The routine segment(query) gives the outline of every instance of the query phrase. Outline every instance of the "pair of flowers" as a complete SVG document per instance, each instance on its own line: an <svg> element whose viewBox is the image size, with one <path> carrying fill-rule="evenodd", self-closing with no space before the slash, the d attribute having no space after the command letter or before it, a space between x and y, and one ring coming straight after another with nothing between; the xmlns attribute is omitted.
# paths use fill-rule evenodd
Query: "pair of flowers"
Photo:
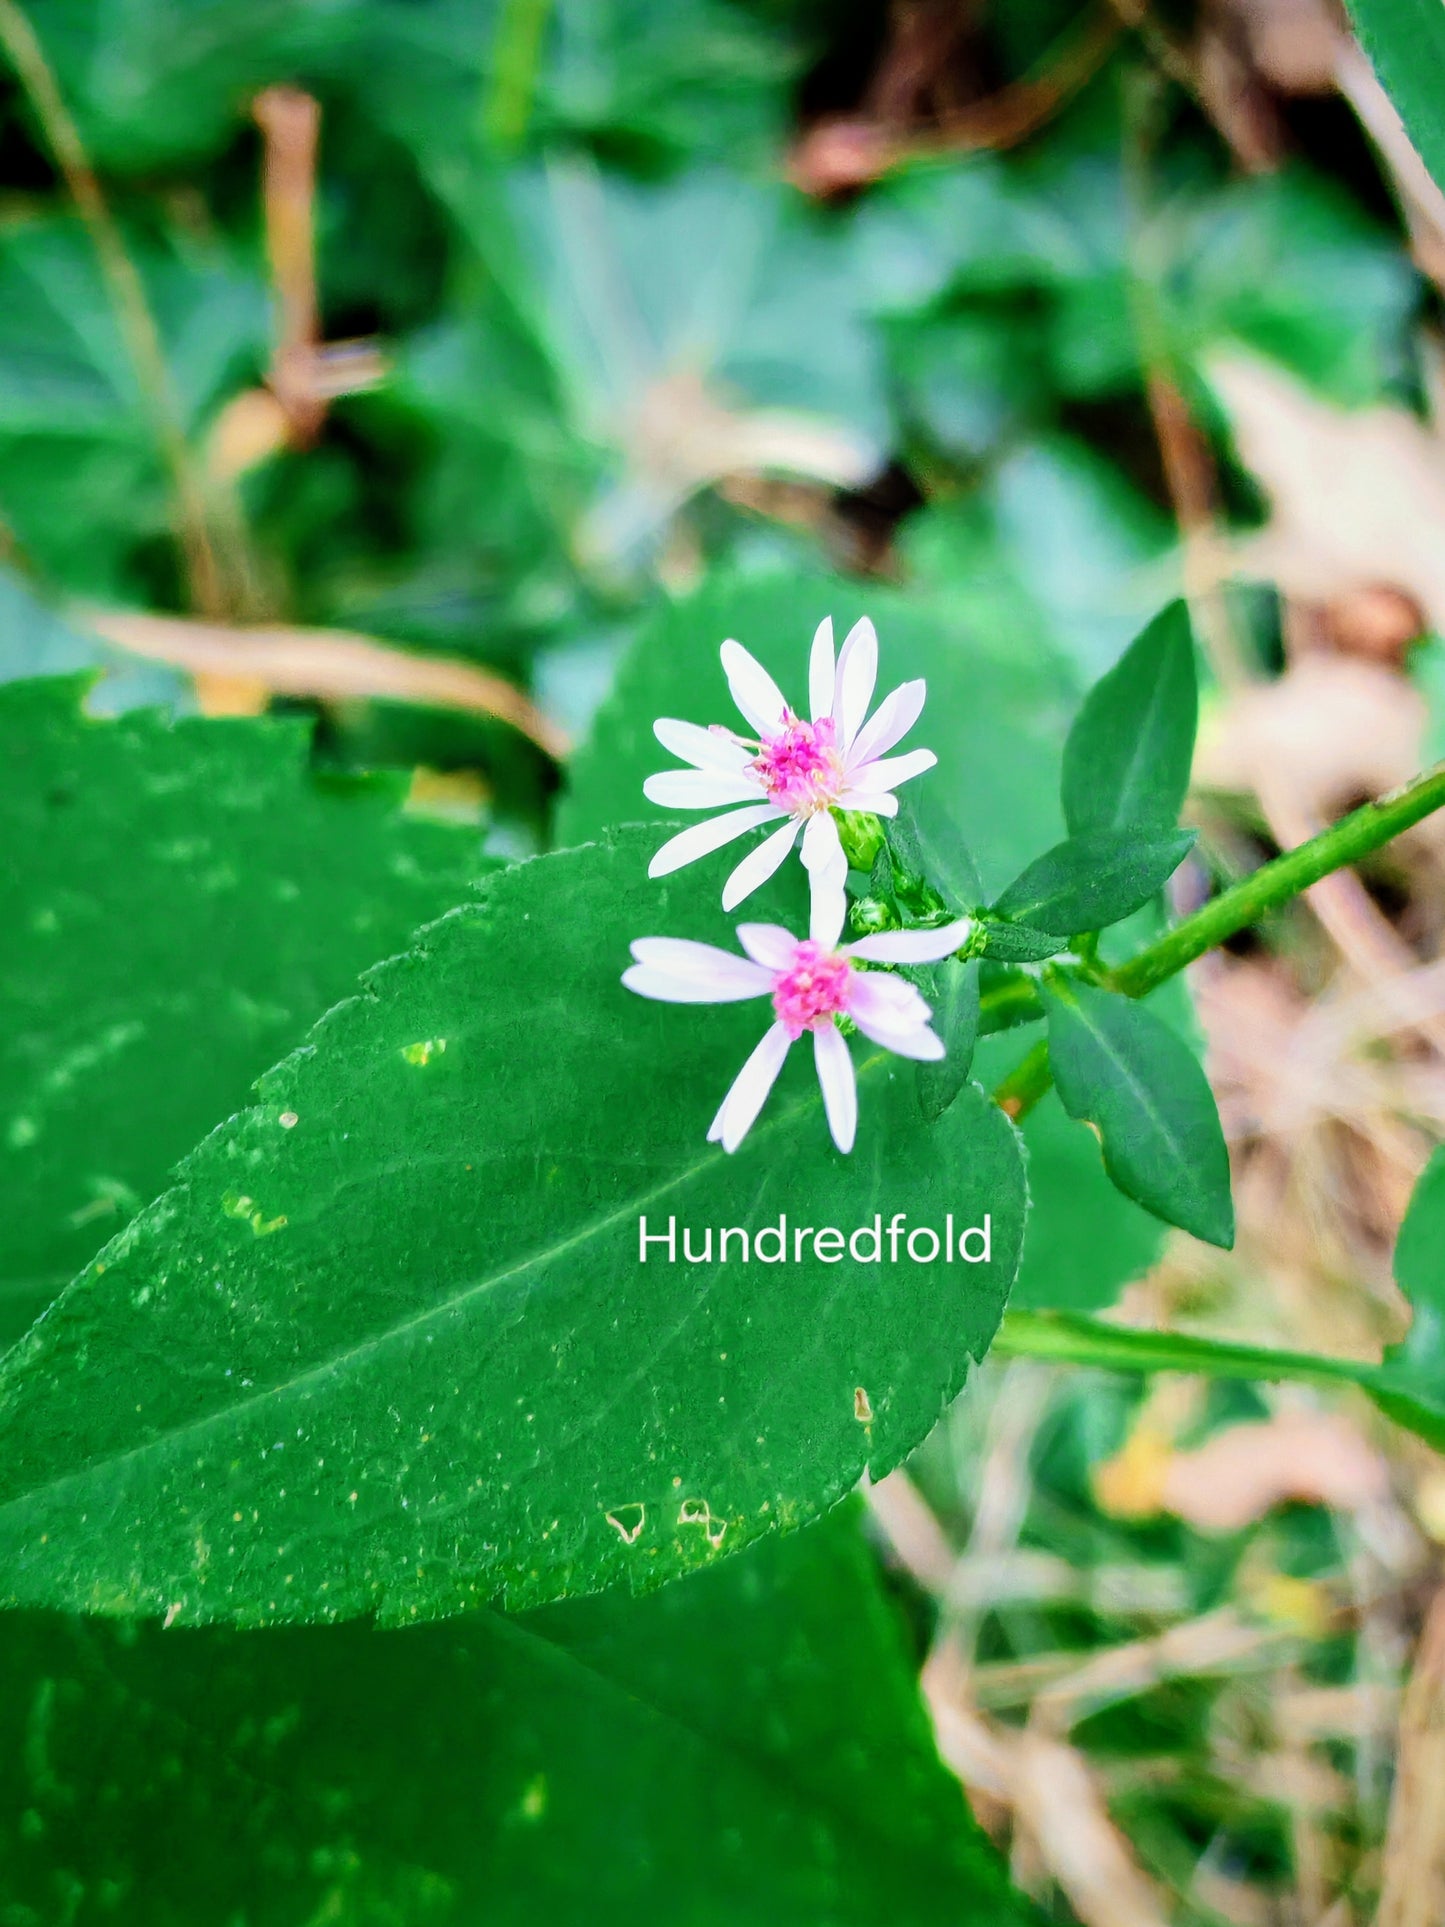
<svg viewBox="0 0 1445 1927"><path fill-rule="evenodd" d="M727 1091L707 1136L735 1151L757 1116L792 1044L809 1032L830 1132L840 1152L852 1150L857 1122L856 1077L840 1018L889 1051L920 1060L941 1058L945 1047L929 1026L931 1009L912 984L893 974L856 966L936 962L958 949L971 927L966 918L940 928L883 932L843 945L847 866L834 811L896 815L894 787L937 762L927 749L886 756L916 722L927 694L923 680L902 684L868 716L877 677L877 637L867 619L853 626L835 660L832 621L825 618L813 638L809 667L809 719L794 713L768 672L735 640L723 642L720 655L733 699L756 736L664 718L653 725L659 742L691 767L649 777L644 794L663 807L687 810L739 806L674 836L655 854L648 875L663 876L767 824L779 825L732 870L722 893L723 908L732 910L780 868L798 841L810 881L810 925L804 940L778 925L745 922L736 930L744 955L692 940L654 937L637 940L622 983L640 995L675 1003L718 1003L770 996L775 1018Z"/></svg>

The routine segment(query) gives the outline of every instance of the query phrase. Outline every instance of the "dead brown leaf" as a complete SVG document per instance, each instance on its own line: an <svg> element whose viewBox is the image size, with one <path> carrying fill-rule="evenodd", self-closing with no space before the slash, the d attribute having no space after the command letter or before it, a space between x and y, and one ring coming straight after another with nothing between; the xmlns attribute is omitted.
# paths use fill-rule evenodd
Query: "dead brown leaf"
<svg viewBox="0 0 1445 1927"><path fill-rule="evenodd" d="M1272 514L1266 530L1234 549L1235 565L1274 581L1288 594L1319 605L1341 595L1382 585L1410 595L1436 630L1445 627L1445 446L1436 430L1405 410L1382 405L1349 412L1321 399L1278 367L1257 358L1231 353L1211 358L1205 372L1231 423L1238 454L1269 497Z"/></svg>
<svg viewBox="0 0 1445 1927"><path fill-rule="evenodd" d="M248 699L256 708L272 693L324 700L377 699L466 711L505 721L557 760L567 756L570 746L564 732L525 694L493 671L455 658L417 655L350 632L268 626L245 628L175 618L83 607L76 612L80 624L131 653L176 665L198 677L218 678L235 697L228 714L244 711Z"/></svg>

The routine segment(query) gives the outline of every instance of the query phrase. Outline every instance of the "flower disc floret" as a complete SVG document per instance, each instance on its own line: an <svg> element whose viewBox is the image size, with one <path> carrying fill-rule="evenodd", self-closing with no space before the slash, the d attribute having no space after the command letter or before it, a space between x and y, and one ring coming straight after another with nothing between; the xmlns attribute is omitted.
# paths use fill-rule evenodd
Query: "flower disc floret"
<svg viewBox="0 0 1445 1927"><path fill-rule="evenodd" d="M797 718L786 712L786 726L779 735L763 743L751 766L760 777L769 798L793 816L805 817L834 806L844 787L843 763L837 748L837 730L831 716L812 723Z"/></svg>
<svg viewBox="0 0 1445 1927"><path fill-rule="evenodd" d="M828 952L810 939L797 945L786 968L773 981L772 1000L775 1014L793 1042L807 1030L816 1030L832 1024L837 1015L846 1012L850 999L852 967L844 956Z"/></svg>

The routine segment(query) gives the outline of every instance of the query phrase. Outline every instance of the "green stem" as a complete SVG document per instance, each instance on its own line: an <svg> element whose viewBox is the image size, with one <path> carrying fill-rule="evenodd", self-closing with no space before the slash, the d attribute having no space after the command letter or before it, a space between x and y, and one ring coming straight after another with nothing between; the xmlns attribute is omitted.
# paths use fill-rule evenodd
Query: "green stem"
<svg viewBox="0 0 1445 1927"><path fill-rule="evenodd" d="M992 1348L997 1354L1146 1374L1165 1369L1239 1379L1287 1380L1318 1384L1361 1384L1372 1368L1327 1357L1192 1337L1185 1334L1115 1326L1080 1315L1017 1310L1006 1313Z"/></svg>
<svg viewBox="0 0 1445 1927"><path fill-rule="evenodd" d="M484 105L484 129L499 152L510 155L521 149L531 116L551 0L505 0L493 48L491 85Z"/></svg>
<svg viewBox="0 0 1445 1927"><path fill-rule="evenodd" d="M1357 862L1445 804L1445 764L1440 764L1383 798L1365 804L1312 839L1258 869L1210 901L1128 963L1108 974L1108 987L1136 997L1147 994L1208 951L1294 898L1334 871Z"/></svg>
<svg viewBox="0 0 1445 1927"><path fill-rule="evenodd" d="M1309 889L1333 872L1360 860L1445 804L1445 764L1440 764L1380 799L1367 803L1312 839L1258 869L1211 900L1130 961L1100 978L1107 988L1132 997L1144 997L1207 952ZM1051 1082L1045 1043L1036 1046L995 1092L995 1100L1017 1120L1047 1092Z"/></svg>
<svg viewBox="0 0 1445 1927"><path fill-rule="evenodd" d="M1042 1018L1043 1010L1036 983L1028 976L1018 975L993 986L981 997L979 1032L983 1035L1004 1031Z"/></svg>
<svg viewBox="0 0 1445 1927"><path fill-rule="evenodd" d="M1025 1115L1050 1087L1051 1077L1047 1040L1040 1039L994 1091L994 1100L1007 1115L1015 1120Z"/></svg>

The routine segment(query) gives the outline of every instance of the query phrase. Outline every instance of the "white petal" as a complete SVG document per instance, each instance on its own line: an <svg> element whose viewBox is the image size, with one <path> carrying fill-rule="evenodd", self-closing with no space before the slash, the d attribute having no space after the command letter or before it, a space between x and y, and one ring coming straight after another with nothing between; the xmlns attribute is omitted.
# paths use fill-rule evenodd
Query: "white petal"
<svg viewBox="0 0 1445 1927"><path fill-rule="evenodd" d="M769 924L745 923L737 926L736 934L745 951L758 964L773 973L788 969L799 941L783 927Z"/></svg>
<svg viewBox="0 0 1445 1927"><path fill-rule="evenodd" d="M894 1053L915 1059L936 1060L945 1054L943 1044L927 1026L931 1011L920 995L902 979L869 973L855 975L850 986L849 1014L863 1033Z"/></svg>
<svg viewBox="0 0 1445 1927"><path fill-rule="evenodd" d="M871 1039L894 1054L921 1061L938 1061L946 1055L945 1045L926 1025L912 1028L890 1028L855 1015L854 1020L861 1031Z"/></svg>
<svg viewBox="0 0 1445 1927"><path fill-rule="evenodd" d="M744 768L752 759L753 752L722 729L708 729L679 719L659 718L653 724L655 738L669 751L699 769L734 771Z"/></svg>
<svg viewBox="0 0 1445 1927"><path fill-rule="evenodd" d="M689 828L673 836L652 857L648 871L649 878L658 878L705 856L754 828L779 819L786 813L770 804L758 804L738 809Z"/></svg>
<svg viewBox="0 0 1445 1927"><path fill-rule="evenodd" d="M646 779L643 786L645 797L663 808L685 810L722 807L741 802L756 801L763 792L761 783L755 778L695 769L661 772Z"/></svg>
<svg viewBox="0 0 1445 1927"><path fill-rule="evenodd" d="M750 959L708 944L685 939L644 938L630 945L636 966L647 973L649 986L639 994L660 995L652 980L661 977L676 987L666 1000L680 1002L729 1002L766 994L772 987L772 974ZM627 987L640 988L634 982Z"/></svg>
<svg viewBox="0 0 1445 1927"><path fill-rule="evenodd" d="M722 895L723 909L730 911L771 877L785 861L797 837L799 826L796 820L789 820L748 854L736 867L727 880Z"/></svg>
<svg viewBox="0 0 1445 1927"><path fill-rule="evenodd" d="M850 767L854 768L885 753L911 729L921 713L926 697L926 682L921 679L903 684L889 694L859 732L852 746L848 759Z"/></svg>
<svg viewBox="0 0 1445 1927"><path fill-rule="evenodd" d="M720 655L734 701L742 714L764 736L775 735L782 727L786 703L776 684L759 662L736 640L728 639L721 646Z"/></svg>
<svg viewBox="0 0 1445 1927"><path fill-rule="evenodd" d="M880 817L892 817L898 814L899 805L896 798L887 790L872 791L858 788L849 788L841 793L837 800L839 808L864 811Z"/></svg>
<svg viewBox="0 0 1445 1927"><path fill-rule="evenodd" d="M865 618L856 623L845 640L839 655L832 712L838 727L839 739L845 758L863 722L873 695L877 670L877 638L872 622Z"/></svg>
<svg viewBox="0 0 1445 1927"><path fill-rule="evenodd" d="M839 1151L848 1154L852 1149L856 1132L857 1112L856 1080L851 1056L845 1039L832 1023L814 1032L815 1064L832 1137Z"/></svg>
<svg viewBox="0 0 1445 1927"><path fill-rule="evenodd" d="M801 856L806 869L815 878L827 877L843 887L848 867L836 822L830 811L815 812L808 818L804 828Z"/></svg>
<svg viewBox="0 0 1445 1927"><path fill-rule="evenodd" d="M867 792L891 790L903 782L935 766L938 757L930 750L918 749L896 757L875 760L861 765L850 763L846 778L851 789Z"/></svg>
<svg viewBox="0 0 1445 1927"><path fill-rule="evenodd" d="M775 1081L790 1046L789 1034L779 1022L769 1028L746 1061L728 1092L707 1134L709 1141L720 1141L728 1153L735 1151L754 1121Z"/></svg>
<svg viewBox="0 0 1445 1927"><path fill-rule="evenodd" d="M910 1031L926 1025L932 1013L928 1004L913 986L900 977L878 973L854 973L849 984L848 1012L861 1027L869 1026L887 1031Z"/></svg>
<svg viewBox="0 0 1445 1927"><path fill-rule="evenodd" d="M846 947L847 954L875 962L894 963L920 963L940 960L956 951L968 936L973 926L973 919L966 917L939 928L882 932L865 937Z"/></svg>
<svg viewBox="0 0 1445 1927"><path fill-rule="evenodd" d="M831 616L824 619L817 628L811 647L809 673L809 696L811 720L816 721L831 714L835 689L834 634Z"/></svg>

